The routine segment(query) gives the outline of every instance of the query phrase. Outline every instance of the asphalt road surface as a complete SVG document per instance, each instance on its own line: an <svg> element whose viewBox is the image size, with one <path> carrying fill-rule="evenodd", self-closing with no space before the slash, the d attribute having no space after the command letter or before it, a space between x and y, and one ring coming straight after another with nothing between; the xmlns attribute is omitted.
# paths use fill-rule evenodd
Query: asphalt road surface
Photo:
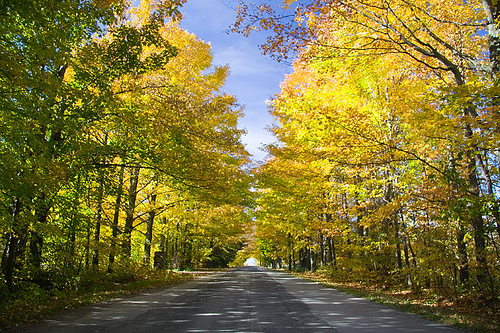
<svg viewBox="0 0 500 333"><path fill-rule="evenodd" d="M24 325L8 332L68 332L72 333L85 332L149 332L315 332L460 332L449 327L431 322L414 315L406 314L393 309L322 286L316 283L296 278L286 273L273 271L255 267L245 267L216 273L172 287L144 293L134 296L110 301L68 311L56 317L38 324Z"/></svg>

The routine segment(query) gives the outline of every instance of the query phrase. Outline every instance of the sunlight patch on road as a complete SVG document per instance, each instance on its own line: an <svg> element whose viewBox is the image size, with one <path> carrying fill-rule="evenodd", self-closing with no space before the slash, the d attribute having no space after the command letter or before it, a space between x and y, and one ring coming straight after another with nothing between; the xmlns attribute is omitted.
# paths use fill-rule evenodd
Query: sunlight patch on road
<svg viewBox="0 0 500 333"><path fill-rule="evenodd" d="M195 314L195 316L220 316L223 314L217 313L198 313L200 314Z"/></svg>

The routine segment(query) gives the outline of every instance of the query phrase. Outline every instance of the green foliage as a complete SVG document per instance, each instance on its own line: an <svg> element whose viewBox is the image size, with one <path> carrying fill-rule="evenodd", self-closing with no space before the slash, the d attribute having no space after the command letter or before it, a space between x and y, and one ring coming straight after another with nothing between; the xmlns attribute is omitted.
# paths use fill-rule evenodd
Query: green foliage
<svg viewBox="0 0 500 333"><path fill-rule="evenodd" d="M234 97L220 92L228 73L228 68L213 66L210 45L181 29L176 22L180 15L179 7L184 1L142 1L140 7L128 10L124 1L100 1L67 0L29 2L3 0L0 12L1 52L0 91L0 224L2 260L2 293L17 295L28 289L41 297L55 297L63 293L135 282L142 279L138 262L148 273L156 254L163 254L166 262L165 268L197 268L203 265L227 266L240 246L248 218L244 208L251 204L250 177L244 169L248 155L241 142L242 130L237 129L237 122L242 113Z"/></svg>
<svg viewBox="0 0 500 333"><path fill-rule="evenodd" d="M238 251L242 249L242 243L238 244L231 244L225 247L215 246L211 249L210 253L204 263L203 266L207 268L228 268L231 262L233 262L236 257Z"/></svg>

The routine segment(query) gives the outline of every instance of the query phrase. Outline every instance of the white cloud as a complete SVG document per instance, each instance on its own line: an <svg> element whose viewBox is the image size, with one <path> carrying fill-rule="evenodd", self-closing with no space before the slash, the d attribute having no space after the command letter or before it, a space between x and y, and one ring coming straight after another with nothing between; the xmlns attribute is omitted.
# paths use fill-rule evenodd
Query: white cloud
<svg viewBox="0 0 500 333"><path fill-rule="evenodd" d="M262 55L256 45L253 45L246 41L243 41L229 47L214 47L214 63L219 64L229 64L233 75L240 75L252 77L257 76L261 77L279 74L281 77L283 69L278 66L275 62Z"/></svg>
<svg viewBox="0 0 500 333"><path fill-rule="evenodd" d="M189 0L183 8L185 18L181 23L182 27L195 34L204 41L211 43L214 56L214 65L229 65L231 73L223 89L237 97L239 103L245 105L245 115L239 122L239 128L244 128L249 132L242 139L248 150L256 160L262 160L266 154L259 149L264 144L272 143L276 140L266 129L272 122L272 117L268 114L266 101L279 92L279 84L284 78L284 73L290 69L262 55L258 46L265 41L265 36L252 34L249 38L233 33L228 34L224 32L235 22L236 12L228 8L227 4L235 0Z"/></svg>

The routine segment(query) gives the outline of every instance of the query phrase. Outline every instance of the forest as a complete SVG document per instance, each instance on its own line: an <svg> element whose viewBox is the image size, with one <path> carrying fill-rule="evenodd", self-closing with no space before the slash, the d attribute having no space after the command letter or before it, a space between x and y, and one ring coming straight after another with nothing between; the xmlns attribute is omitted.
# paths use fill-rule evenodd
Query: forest
<svg viewBox="0 0 500 333"><path fill-rule="evenodd" d="M220 91L228 74L228 67L213 65L210 45L178 27L179 9L183 1L143 1L139 7L131 9L125 1L14 1L3 1L0 7L1 51L0 229L2 236L0 247L2 253L0 293L4 294L38 286L52 290L75 287L86 272L94 274L123 274L141 267L154 267L184 270L202 267L227 267L242 246L246 226L250 221L245 211L251 202L250 177L246 169L248 155L240 139L244 131L237 128L237 121L243 112L234 97Z"/></svg>
<svg viewBox="0 0 500 333"><path fill-rule="evenodd" d="M268 1L255 4L241 2L233 31L247 35L256 31L265 31L270 35L261 50L280 61L292 61L293 71L282 83L280 92L268 105L275 122L271 129L278 141L267 147L269 158L254 171L258 193L256 210L256 250L264 264L294 270L323 270L330 278L382 286L386 288L405 287L417 293L425 289L458 300L464 297L477 297L498 303L500 277L499 144L499 53L499 3L495 1L328 0L299 1L285 0L279 7Z"/></svg>
<svg viewBox="0 0 500 333"><path fill-rule="evenodd" d="M277 141L265 147L268 157L260 163L253 163L241 140L245 131L237 127L244 110L235 97L222 91L230 68L213 64L210 45L178 26L184 0L142 1L136 9L124 0L0 0L0 239L1 263L0 298L6 299L25 290L46 290L51 294L80 287L91 275L113 279L141 270L222 268L241 264L252 255L264 266L299 271L321 271L331 279L438 294L455 300L480 299L498 307L500 286L500 22L498 1L426 0L326 0L240 1L232 32L247 35L263 31L268 37L261 52L294 67L281 84L281 90L267 105L276 122L270 128Z"/></svg>

